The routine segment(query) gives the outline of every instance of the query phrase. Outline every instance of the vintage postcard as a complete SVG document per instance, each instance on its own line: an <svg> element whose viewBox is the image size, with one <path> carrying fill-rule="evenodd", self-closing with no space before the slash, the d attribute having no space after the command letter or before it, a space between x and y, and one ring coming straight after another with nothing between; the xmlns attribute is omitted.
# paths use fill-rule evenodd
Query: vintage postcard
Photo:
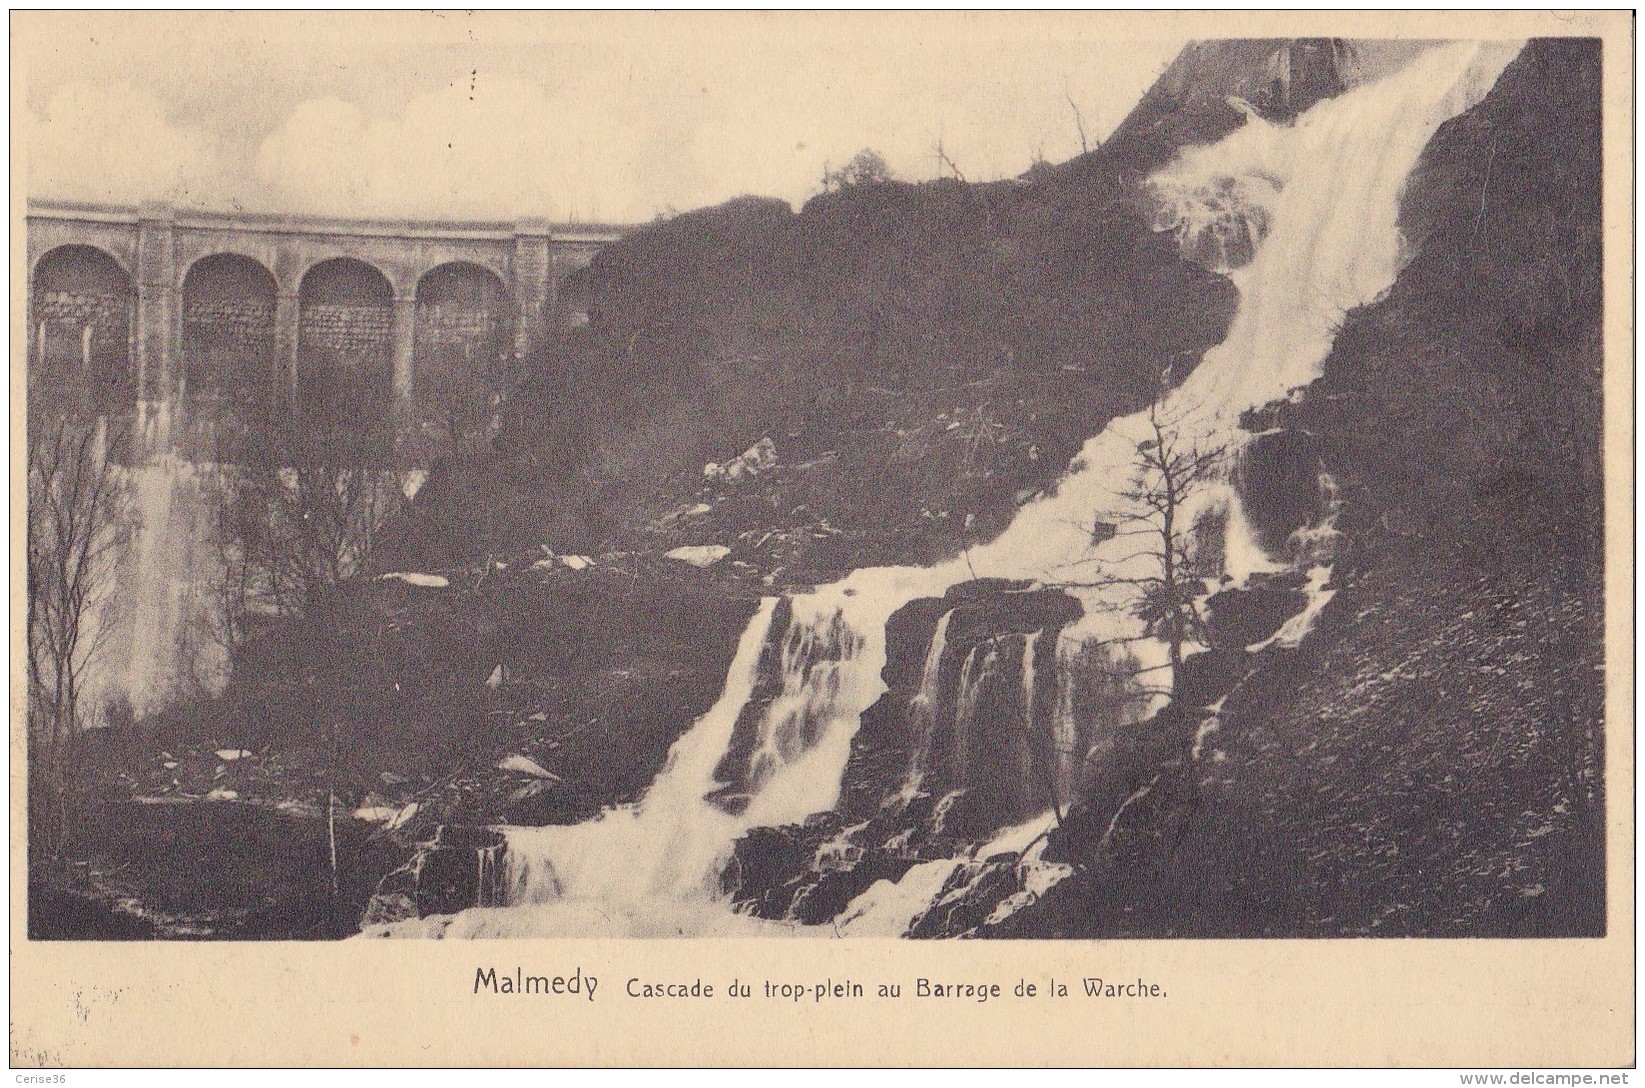
<svg viewBox="0 0 1645 1088"><path fill-rule="evenodd" d="M1633 21L1629 13L12 13L11 1060L14 1066L923 1065L1630 1067L1634 1060L1632 283Z"/></svg>

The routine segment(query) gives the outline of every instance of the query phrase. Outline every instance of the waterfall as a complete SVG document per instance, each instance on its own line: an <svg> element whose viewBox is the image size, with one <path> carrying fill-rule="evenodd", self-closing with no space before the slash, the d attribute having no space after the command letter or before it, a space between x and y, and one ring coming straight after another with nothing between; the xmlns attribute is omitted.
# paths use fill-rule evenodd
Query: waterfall
<svg viewBox="0 0 1645 1088"><path fill-rule="evenodd" d="M568 896L619 898L665 894L670 890L707 893L701 886L716 861L720 839L733 830L737 819L703 800L715 785L714 768L731 739L738 714L752 694L777 599L765 598L742 635L721 697L673 746L662 771L640 802L603 813L591 822L571 827L507 828L504 883L511 904L552 902Z"/></svg>
<svg viewBox="0 0 1645 1088"><path fill-rule="evenodd" d="M761 723L758 783L738 817L704 801L743 705L750 699L773 608L766 600L743 636L719 702L682 737L644 799L574 827L506 828L512 902L537 904L403 924L394 930L406 935L520 936L777 932L794 928L737 917L717 897L716 879L738 836L751 827L795 822L835 805L859 716L884 690L885 624L896 607L980 576L1071 583L1096 568L1121 577L1149 573L1124 538L1092 544L1090 515L1114 508L1114 484L1129 476L1150 419L1146 412L1115 420L1088 441L1059 484L1023 506L999 538L938 566L869 568L795 599L783 655L784 687ZM1520 43L1454 43L1427 50L1397 72L1317 104L1288 124L1271 124L1249 110L1245 124L1216 144L1189 148L1152 178L1160 229L1173 231L1187 256L1228 255L1209 239L1245 236L1252 246L1224 264L1240 302L1227 335L1157 407L1184 437L1238 455L1250 437L1237 425L1241 414L1294 394L1316 379L1344 314L1387 291L1400 269L1399 198L1403 184L1438 125L1483 98ZM840 915L840 932L900 932L963 861L922 862L897 883L877 883ZM1231 482L1204 489L1183 520L1221 511L1227 523L1224 566L1234 580L1277 567L1251 534ZM1139 637L1139 624L1111 589L1080 588L1085 615L1062 637L1130 640L1143 668L1164 664L1165 646ZM978 646L962 668L955 731L960 752L983 686L999 662L998 646ZM1025 848L1052 817L1046 815L987 845ZM1076 734L1069 702L1061 701L1058 738ZM935 636L926 672L941 670ZM940 693L933 693L916 714L934 712ZM1023 687L1029 691L1032 666L1025 652Z"/></svg>
<svg viewBox="0 0 1645 1088"><path fill-rule="evenodd" d="M179 491L188 487L183 464L167 452L150 463L129 469L134 505L135 536L130 584L135 594L131 614L127 694L138 713L149 710L168 686L175 661L182 585L172 576L171 561L178 555L175 511Z"/></svg>
<svg viewBox="0 0 1645 1088"><path fill-rule="evenodd" d="M1342 506L1339 486L1334 477L1322 468L1317 479L1318 499L1323 515L1317 522L1299 528L1292 533L1286 544L1287 550L1294 563L1300 566L1328 565L1334 560L1338 533L1335 524Z"/></svg>
<svg viewBox="0 0 1645 1088"><path fill-rule="evenodd" d="M1069 644L1059 639L1058 654L1058 701L1052 725L1052 735L1055 795L1052 803L1065 811L1076 784L1078 771L1084 759L1084 746L1080 744L1080 731L1075 718L1075 682L1071 655L1067 654L1064 649Z"/></svg>
<svg viewBox="0 0 1645 1088"><path fill-rule="evenodd" d="M122 519L130 539L108 572L104 606L89 618L88 641L98 648L86 665L85 703L92 721L102 717L110 707L122 704L138 717L160 709L185 692L215 693L227 675L227 649L218 638L221 602L215 599L223 566L216 549L216 505L225 485L220 466L193 463L177 453L169 408L164 405L142 403L119 462L106 450L99 458L114 476L123 499ZM98 418L99 436L107 436L110 421Z"/></svg>
<svg viewBox="0 0 1645 1088"><path fill-rule="evenodd" d="M1018 782L1020 791L1026 796L1032 798L1038 794L1041 783L1033 780L1034 766L1036 679L1036 666L1035 657L1041 632L1035 631L1024 636L1022 663L1021 688L1023 704L1023 719L1021 732L1017 738Z"/></svg>
<svg viewBox="0 0 1645 1088"><path fill-rule="evenodd" d="M949 609L939 618L925 660L919 689L909 704L910 726L919 738L910 759L910 768L901 795L905 801L912 799L918 791L927 771L938 722L938 713L941 703L941 669L947 643L947 634L955 609Z"/></svg>
<svg viewBox="0 0 1645 1088"><path fill-rule="evenodd" d="M819 623L793 623L784 642L781 664L783 687L763 718L760 736L749 765L746 787L752 796L793 760L805 753L827 727L840 693L842 678L850 673L854 656L862 647L863 639L846 624L840 611Z"/></svg>
<svg viewBox="0 0 1645 1088"><path fill-rule="evenodd" d="M987 684L995 678L1000 660L999 646L996 640L991 639L974 647L967 658L960 678L954 728L954 758L956 783L962 786L968 784L974 736L978 723L977 711Z"/></svg>
<svg viewBox="0 0 1645 1088"><path fill-rule="evenodd" d="M241 543L219 523L223 508L258 470L225 454L224 420L206 411L194 416L186 403L140 402L134 419L98 417L99 444L109 450L100 460L116 482L124 541L99 592L105 603L89 620L88 641L98 645L86 667L85 702L90 715L101 718L109 708L123 706L139 718L193 697L220 693L230 670L231 562ZM421 468L393 474L383 466L369 505L379 511L391 506L386 496L412 498L428 476ZM351 528L343 531L336 558L340 567L354 570L364 556ZM295 504L300 480L297 468L280 468L279 480ZM234 607L252 607L266 617L272 605L235 599ZM327 541L331 526L315 535Z"/></svg>
<svg viewBox="0 0 1645 1088"><path fill-rule="evenodd" d="M513 932L512 918L522 918L527 931L565 933L628 930L638 935L736 931L762 924L733 917L716 903L717 881L737 839L752 827L788 824L835 805L857 719L883 691L885 605L833 587L791 599L792 618L785 630L774 629L777 598L764 599L741 637L720 698L673 746L659 775L638 802L608 810L589 822L571 827L506 827L501 884L509 910L471 912L459 930ZM720 784L714 774L758 681L760 661L772 639L781 647L782 691L765 710L750 767L749 804L735 815L707 799Z"/></svg>

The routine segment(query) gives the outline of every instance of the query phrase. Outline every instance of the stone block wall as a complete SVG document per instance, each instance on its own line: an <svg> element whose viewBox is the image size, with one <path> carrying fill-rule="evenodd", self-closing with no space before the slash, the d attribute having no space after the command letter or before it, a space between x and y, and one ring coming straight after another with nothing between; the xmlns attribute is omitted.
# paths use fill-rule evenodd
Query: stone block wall
<svg viewBox="0 0 1645 1088"><path fill-rule="evenodd" d="M232 460L243 452L251 432L269 418L268 413L274 409L277 392L273 297L185 298L182 335L182 367L178 373L176 394L184 411L174 416L174 434L188 457L201 461Z"/></svg>
<svg viewBox="0 0 1645 1088"><path fill-rule="evenodd" d="M455 348L460 352L466 345L473 345L476 355L489 345L495 353L502 329L501 315L495 307L476 308L441 304L419 304L416 313L416 335L418 353Z"/></svg>
<svg viewBox="0 0 1645 1088"><path fill-rule="evenodd" d="M233 299L213 299L191 298L185 302L183 317L185 328L209 330L211 335L225 334L243 338L249 338L272 335L275 305L274 298L249 297Z"/></svg>
<svg viewBox="0 0 1645 1088"><path fill-rule="evenodd" d="M393 309L386 305L307 302L300 309L297 381L299 402L315 419L330 420L339 426L357 426L366 421L388 420L392 405L393 355Z"/></svg>
<svg viewBox="0 0 1645 1088"><path fill-rule="evenodd" d="M92 329L92 350L94 358L114 354L124 357L128 354L132 307L131 298L63 292L49 292L36 296L32 324L37 328L43 322L52 328L52 339L73 339L75 359L79 359L81 330L89 325Z"/></svg>
<svg viewBox="0 0 1645 1088"><path fill-rule="evenodd" d="M272 378L274 335L274 299L249 298L233 300L189 300L184 304L183 345L183 391L191 397L231 392L247 388L262 389Z"/></svg>
<svg viewBox="0 0 1645 1088"><path fill-rule="evenodd" d="M301 355L321 355L334 364L352 369L368 369L386 365L391 356L393 312L391 307L378 305L353 305L333 303L307 303L302 308L300 320Z"/></svg>
<svg viewBox="0 0 1645 1088"><path fill-rule="evenodd" d="M447 423L453 411L466 418L488 413L505 380L504 368L512 345L505 339L505 323L499 308L438 304L419 304L416 315L416 341L413 391L418 413L427 419Z"/></svg>

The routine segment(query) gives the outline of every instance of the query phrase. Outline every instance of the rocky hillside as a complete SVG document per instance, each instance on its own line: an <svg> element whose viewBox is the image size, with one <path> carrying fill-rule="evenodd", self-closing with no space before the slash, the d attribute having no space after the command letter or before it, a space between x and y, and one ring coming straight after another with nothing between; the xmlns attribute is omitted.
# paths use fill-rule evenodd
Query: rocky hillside
<svg viewBox="0 0 1645 1088"><path fill-rule="evenodd" d="M1251 423L1296 434L1341 485L1345 564L1338 567L1339 590L1300 649L1266 652L1243 673L1195 745L1169 746L1141 772L1099 779L1051 852L1075 867L1075 875L991 931L1016 935L1571 935L1603 933L1602 730L1603 689L1600 408L1599 59L1597 43L1539 41L1509 67L1487 100L1437 133L1406 193L1404 219L1417 255L1386 299L1349 316L1321 378L1302 399ZM953 909L945 932L977 926L987 911Z"/></svg>
<svg viewBox="0 0 1645 1088"><path fill-rule="evenodd" d="M864 909L878 881L916 883L914 869L935 874L912 936L1541 936L1603 933L1602 642L1598 55L1591 42L1535 42L1506 70L1487 99L1437 132L1404 194L1401 225L1414 257L1383 300L1346 316L1321 377L1300 396L1251 413L1238 483L1255 531L1277 549L1297 527L1329 525L1334 563L1327 602L1303 640L1275 636L1308 600L1301 572L1251 581L1208 598L1207 650L1189 659L1175 701L1153 717L1127 716L1112 692L1081 695L1071 717L1086 762L1041 854L974 844L1058 800L1048 746L1016 682L996 707L985 666L969 682L930 672L935 617L947 613L948 672L1003 657L1002 676L1035 675L1033 630L1055 637L1058 594L1040 604L976 583L905 609L892 620L886 694L857 733L839 813L746 837L725 877L728 892L755 915L814 923ZM941 758L925 760L917 794L906 785L911 749L956 744L972 774L945 780ZM1192 101L1169 73L1148 103ZM932 738L930 721L969 736Z"/></svg>
<svg viewBox="0 0 1645 1088"><path fill-rule="evenodd" d="M1139 181L1183 144L1217 139L1241 121L1228 96L1243 96L1276 120L1291 116L1352 79L1349 46L1325 40L1215 42L1189 48L1108 143L1085 156L999 183L873 181L824 192L795 213L783 202L749 197L659 223L602 252L585 274L590 323L545 348L512 400L496 447L477 463L447 467L421 495L419 520L395 561L440 564L549 543L560 551L721 544L749 563L801 583L874 562L925 562L998 533L1019 503L1059 475L1078 446L1108 419L1146 404L1166 366L1182 376L1225 331L1234 296L1226 281L1182 260L1172 243L1152 230ZM772 444L776 470L732 487L704 486L703 466L736 456L763 438Z"/></svg>

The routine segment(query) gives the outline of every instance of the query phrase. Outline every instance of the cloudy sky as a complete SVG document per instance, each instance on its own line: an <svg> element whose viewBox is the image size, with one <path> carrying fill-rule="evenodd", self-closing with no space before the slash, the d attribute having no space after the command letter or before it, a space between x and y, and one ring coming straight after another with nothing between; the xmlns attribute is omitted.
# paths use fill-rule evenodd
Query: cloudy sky
<svg viewBox="0 0 1645 1088"><path fill-rule="evenodd" d="M972 180L1019 174L1039 155L1056 162L1080 151L1070 96L1093 139L1108 133L1181 46L1181 41L1113 42L1075 20L924 17L912 24L872 12L853 16L621 15L566 17L444 14L33 14L16 25L30 196L123 202L157 198L206 207L359 215L512 218L526 215L633 222L754 192L800 202L816 192L825 164L837 165L865 145L881 151L901 178L932 178L938 139Z"/></svg>

